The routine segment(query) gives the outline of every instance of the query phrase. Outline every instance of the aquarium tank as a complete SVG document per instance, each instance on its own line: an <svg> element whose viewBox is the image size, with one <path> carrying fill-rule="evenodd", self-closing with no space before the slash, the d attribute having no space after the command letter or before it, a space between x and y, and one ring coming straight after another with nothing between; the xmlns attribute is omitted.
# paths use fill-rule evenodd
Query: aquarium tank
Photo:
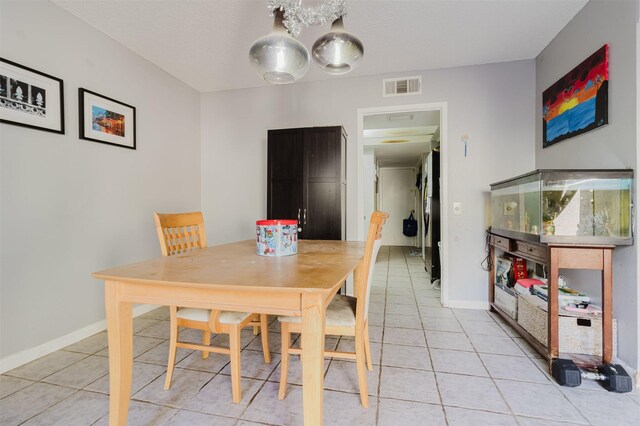
<svg viewBox="0 0 640 426"><path fill-rule="evenodd" d="M545 243L605 244L620 245L633 245L632 213L633 170L537 170L530 173L492 184L491 189L492 232L503 236Z"/></svg>

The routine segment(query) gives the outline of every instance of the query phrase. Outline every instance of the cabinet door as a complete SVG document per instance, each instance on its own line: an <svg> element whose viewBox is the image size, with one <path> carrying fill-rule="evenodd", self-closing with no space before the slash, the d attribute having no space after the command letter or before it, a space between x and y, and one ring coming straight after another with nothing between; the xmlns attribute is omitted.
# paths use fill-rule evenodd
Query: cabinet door
<svg viewBox="0 0 640 426"><path fill-rule="evenodd" d="M302 165L303 134L302 129L288 129L284 130L269 130L268 138L267 215L267 219L298 219L298 212L303 208L302 191Z"/></svg>
<svg viewBox="0 0 640 426"><path fill-rule="evenodd" d="M306 221L303 219L302 230L302 236L307 239L317 239L340 240L342 236L341 197L341 127L330 127L328 128L310 128L304 130L303 207L303 216L306 211Z"/></svg>

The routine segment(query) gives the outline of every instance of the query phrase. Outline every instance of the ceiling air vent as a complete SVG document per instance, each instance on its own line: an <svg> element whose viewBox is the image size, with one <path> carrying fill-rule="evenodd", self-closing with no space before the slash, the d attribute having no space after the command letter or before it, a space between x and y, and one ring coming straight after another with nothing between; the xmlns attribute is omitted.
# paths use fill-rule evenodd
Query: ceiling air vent
<svg viewBox="0 0 640 426"><path fill-rule="evenodd" d="M383 79L383 97L396 96L417 95L422 93L422 80L421 76L411 76L413 77L408 77L388 79Z"/></svg>

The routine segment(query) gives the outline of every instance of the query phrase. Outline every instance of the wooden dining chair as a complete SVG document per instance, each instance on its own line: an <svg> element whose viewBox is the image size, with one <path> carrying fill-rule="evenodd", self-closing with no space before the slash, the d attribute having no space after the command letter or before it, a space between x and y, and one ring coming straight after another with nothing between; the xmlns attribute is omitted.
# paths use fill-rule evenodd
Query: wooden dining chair
<svg viewBox="0 0 640 426"><path fill-rule="evenodd" d="M363 261L360 270L360 275L354 278L355 296L336 295L327 307L325 318L325 335L340 336L355 336L355 352L342 352L325 350L324 356L349 359L355 359L357 368L361 403L363 407L368 407L368 393L366 379L365 360L369 371L373 370L372 366L368 326L368 304L372 277L376 258L381 245L382 228L389 215L383 212L375 211L371 217ZM284 399L286 391L289 355L294 354L301 355L301 348L290 348L290 333L301 333L301 317L280 316L282 345L280 385L278 396L280 400Z"/></svg>
<svg viewBox="0 0 640 426"><path fill-rule="evenodd" d="M170 306L170 346L167 372L164 389L170 389L176 356L177 347L202 351L202 358L206 359L210 352L226 354L230 356L233 403L238 403L241 399L240 372L240 355L241 349L240 342L241 330L248 326L260 327L263 352L265 363L271 363L268 340L268 319L266 314L259 314L192 308L179 308L175 306ZM169 214L153 213L163 256L169 256L206 248L207 243L203 217L201 211L191 213ZM202 330L202 345L178 341L180 327ZM212 332L220 334L228 334L230 342L229 348L224 347L210 346Z"/></svg>

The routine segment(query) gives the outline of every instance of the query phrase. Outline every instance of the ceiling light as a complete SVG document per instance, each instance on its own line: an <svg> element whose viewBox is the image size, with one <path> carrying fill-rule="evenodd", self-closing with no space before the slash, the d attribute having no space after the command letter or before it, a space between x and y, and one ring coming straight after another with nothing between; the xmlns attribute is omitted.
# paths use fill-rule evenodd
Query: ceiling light
<svg viewBox="0 0 640 426"><path fill-rule="evenodd" d="M393 140L385 140L380 143L386 144L390 144L405 143L409 142L409 140L405 139L397 139Z"/></svg>
<svg viewBox="0 0 640 426"><path fill-rule="evenodd" d="M271 33L255 41L250 48L249 57L259 75L269 82L276 84L283 84L290 83L302 77L307 72L309 65L309 53L304 45L290 35L283 24L284 12L278 8L275 12L273 29Z"/></svg>
<svg viewBox="0 0 640 426"><path fill-rule="evenodd" d="M392 115L388 115L387 117L389 121L412 121L414 116L413 114L394 114Z"/></svg>
<svg viewBox="0 0 640 426"><path fill-rule="evenodd" d="M312 50L313 58L323 69L327 73L336 75L348 73L356 67L362 58L364 53L362 42L357 38L344 30L343 21L342 16L333 22L330 32L320 37L314 44Z"/></svg>
<svg viewBox="0 0 640 426"><path fill-rule="evenodd" d="M274 26L271 33L255 41L250 48L249 57L256 70L267 81L277 84L291 83L305 75L309 65L309 54L306 48L294 38L298 36L302 26L317 25L332 22L331 31L318 39L313 46L313 54L315 61L329 74L345 74L354 69L363 57L363 44L356 37L344 30L343 19L347 12L345 0L330 0L318 6L310 8L303 8L300 0L268 0L268 7L274 15Z"/></svg>

